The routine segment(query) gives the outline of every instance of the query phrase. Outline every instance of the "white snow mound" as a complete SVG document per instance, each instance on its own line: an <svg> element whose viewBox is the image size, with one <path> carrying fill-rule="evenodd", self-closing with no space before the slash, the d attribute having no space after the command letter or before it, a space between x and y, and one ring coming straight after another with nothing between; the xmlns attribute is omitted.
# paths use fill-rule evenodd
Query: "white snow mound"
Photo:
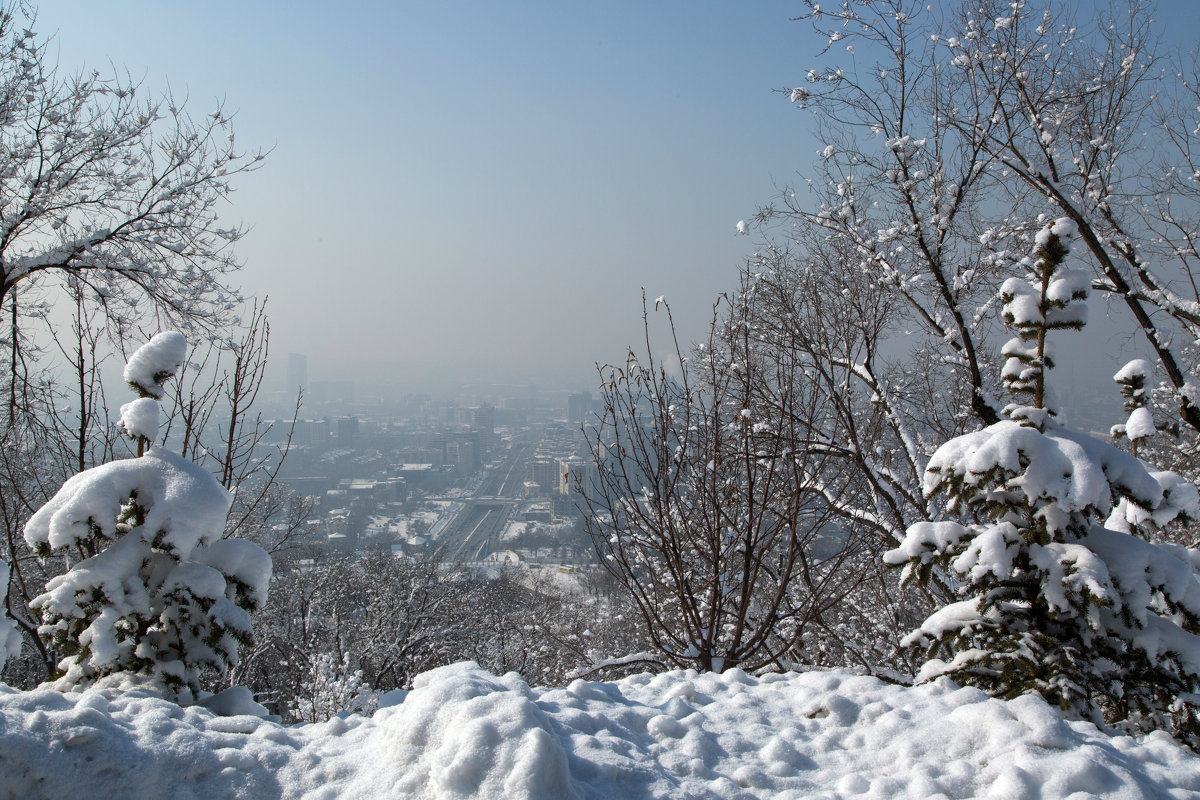
<svg viewBox="0 0 1200 800"><path fill-rule="evenodd" d="M28 800L81 796L113 798L507 798L514 800L641 798L863 798L1139 798L1194 797L1200 790L1200 760L1162 734L1109 737L1088 723L1067 722L1037 696L1004 702L944 680L909 689L838 671L750 677L736 669L721 675L685 671L635 676L612 683L576 682L563 689L531 689L514 674L498 677L466 662L423 674L403 702L368 718L353 716L313 725L284 726L253 716L220 717L200 707L181 708L144 690L95 689L67 695L44 689L22 692L0 686L0 795Z"/></svg>

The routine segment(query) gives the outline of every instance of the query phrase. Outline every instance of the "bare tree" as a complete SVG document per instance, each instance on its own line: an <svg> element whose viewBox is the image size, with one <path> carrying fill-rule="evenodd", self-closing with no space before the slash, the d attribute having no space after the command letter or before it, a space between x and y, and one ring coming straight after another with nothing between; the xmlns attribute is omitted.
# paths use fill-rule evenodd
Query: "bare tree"
<svg viewBox="0 0 1200 800"><path fill-rule="evenodd" d="M235 492L226 535L252 539L273 553L295 536L311 504L285 488L276 480L287 454L302 398L298 393L293 414L283 441L277 448L265 442L275 423L265 419L257 405L269 358L270 326L266 312L267 300L252 302L242 325L210 341L204 356L184 366L174 387L168 422L161 436L162 445L177 447L183 455L209 468L225 488Z"/></svg>
<svg viewBox="0 0 1200 800"><path fill-rule="evenodd" d="M1200 210L1197 169L1200 92L1195 58L1170 63L1156 53L1161 35L1151 23L1149 3L1118 4L1091 25L1060 5L1025 0L932 6L908 0L814 4L801 19L825 42L821 62L791 94L792 101L811 110L823 145L811 181L786 190L758 216L768 242L751 266L762 326L778 329L779 352L803 355L824 399L830 452L847 464L838 510L896 541L910 524L943 513L925 503L920 479L936 443L1000 419L998 288L1005 278L1018 273L1045 218L1066 216L1077 225L1094 292L1109 299L1110 314L1141 337L1156 366L1155 415L1158 428L1174 433L1142 445L1158 463L1200 477L1200 420L1194 398L1200 294L1195 277Z"/></svg>
<svg viewBox="0 0 1200 800"><path fill-rule="evenodd" d="M741 296L720 300L707 340L686 353L675 338L668 367L652 351L648 309L644 303L645 354L629 353L625 365L601 368L603 415L586 434L599 476L579 486L587 506L589 531L605 566L626 586L645 622L651 642L669 663L715 671L783 666L802 659L803 639L859 579L844 568L857 545L846 532L831 525L826 473L833 464L809 447L818 398L792 370L797 362L759 359L750 305ZM774 386L786 415L763 403L762 386Z"/></svg>
<svg viewBox="0 0 1200 800"><path fill-rule="evenodd" d="M997 281L1013 273L1043 215L1075 221L1094 274L1092 289L1112 299L1143 339L1172 395L1175 416L1194 432L1200 431L1200 412L1191 383L1200 332L1200 296L1194 276L1200 216L1197 186L1197 78L1194 61L1169 65L1156 53L1161 35L1150 21L1153 4L1134 0L1097 19L1093 28L1061 4L989 0L946 7L902 0L875 0L824 8L811 2L804 18L825 41L827 65L808 71L808 82L792 91L792 99L812 108L826 145L815 190L820 207L810 211L805 198L788 194L762 214L762 221L805 221L844 243L852 256L906 302L908 325L923 334L971 390L971 411L982 425L997 421L996 386L987 379L988 337L995 332L994 299Z"/></svg>
<svg viewBox="0 0 1200 800"><path fill-rule="evenodd" d="M219 204L228 197L233 178L257 167L261 154L244 154L236 147L229 114L220 105L196 119L185 110L186 103L167 94L155 99L130 78L93 72L65 75L50 58L48 40L34 33L35 15L21 2L0 6L0 140L5 156L0 176L0 304L10 312L18 289L33 298L53 288L55 279L70 276L93 292L107 313L125 319L138 319L148 307L174 320L217 324L225 320L235 294L225 280L238 265L231 247L243 234L239 226L223 226L218 219Z"/></svg>

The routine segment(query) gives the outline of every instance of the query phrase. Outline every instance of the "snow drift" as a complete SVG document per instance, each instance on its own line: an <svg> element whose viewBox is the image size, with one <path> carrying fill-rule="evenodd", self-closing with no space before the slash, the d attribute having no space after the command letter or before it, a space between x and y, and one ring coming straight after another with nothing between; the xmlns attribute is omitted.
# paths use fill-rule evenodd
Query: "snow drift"
<svg viewBox="0 0 1200 800"><path fill-rule="evenodd" d="M688 671L635 676L611 683L576 682L565 688L533 690L514 674L498 677L464 662L425 673L401 704L381 709L371 718L352 716L314 725L284 726L252 716L220 717L200 707L181 707L141 690L94 689L70 695L44 689L24 693L0 686L0 795L28 800L81 796L112 798L498 798L556 800L567 798L1036 798L1185 798L1200 794L1200 760L1162 734L1109 737L1087 722L1067 722L1036 695L1005 702L943 680L910 689L838 671L750 677L736 669L721 675Z"/></svg>

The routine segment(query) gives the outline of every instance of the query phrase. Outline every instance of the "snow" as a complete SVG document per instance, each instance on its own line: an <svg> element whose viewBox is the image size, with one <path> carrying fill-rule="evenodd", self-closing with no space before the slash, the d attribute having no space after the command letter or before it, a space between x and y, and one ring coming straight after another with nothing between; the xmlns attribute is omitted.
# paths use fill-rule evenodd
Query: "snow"
<svg viewBox="0 0 1200 800"><path fill-rule="evenodd" d="M1134 359L1125 364L1113 377L1114 381L1119 383L1132 381L1135 377L1145 379L1153 374L1153 368L1147 360L1143 359Z"/></svg>
<svg viewBox="0 0 1200 800"><path fill-rule="evenodd" d="M943 679L911 689L840 671L751 677L735 669L721 675L688 671L638 675L610 683L575 682L564 688L531 689L514 674L495 676L467 662L423 673L401 703L382 708L372 717L350 715L315 724L284 726L253 715L219 716L200 706L182 708L135 687L96 689L64 695L44 688L24 693L0 686L0 795L31 799L81 796L140 798L491 798L526 800L677 798L966 798L1184 798L1200 793L1200 760L1159 732L1140 738L1106 735L1087 722L1068 722L1036 695L1001 701Z"/></svg>
<svg viewBox="0 0 1200 800"><path fill-rule="evenodd" d="M1153 435L1156 431L1152 413L1149 408L1140 407L1133 410L1124 426L1125 434L1132 440L1137 441Z"/></svg>
<svg viewBox="0 0 1200 800"><path fill-rule="evenodd" d="M124 372L124 380L139 391L144 396L159 398L163 396L162 381L174 374L182 364L186 356L187 346L186 339L181 333L170 331L157 334L134 353L127 363Z"/></svg>
<svg viewBox="0 0 1200 800"><path fill-rule="evenodd" d="M152 441L157 439L160 426L159 419L160 405L157 399L149 397L142 397L120 406L120 423L122 428L131 439L143 438Z"/></svg>
<svg viewBox="0 0 1200 800"><path fill-rule="evenodd" d="M1077 512L1091 507L1103 515L1111 510L1112 488L1147 508L1156 508L1162 500L1163 488L1139 460L1098 439L1063 428L1052 428L1044 433L1010 420L1004 420L987 428L952 439L939 447L930 460L924 480L924 490L927 496L936 493L947 480L962 479L967 485L982 484L998 469L1012 477L1010 487L1022 492L1032 504L1041 499L1054 499L1064 509Z"/></svg>
<svg viewBox="0 0 1200 800"><path fill-rule="evenodd" d="M45 544L56 550L89 539L94 525L108 538L115 538L117 521L123 503L136 491L139 503L149 508L143 527L152 536L162 533L162 543L183 554L221 534L231 500L227 492L202 468L163 448L153 447L143 457L114 461L82 472L67 480L53 498L34 514L26 525L24 535L31 547Z"/></svg>

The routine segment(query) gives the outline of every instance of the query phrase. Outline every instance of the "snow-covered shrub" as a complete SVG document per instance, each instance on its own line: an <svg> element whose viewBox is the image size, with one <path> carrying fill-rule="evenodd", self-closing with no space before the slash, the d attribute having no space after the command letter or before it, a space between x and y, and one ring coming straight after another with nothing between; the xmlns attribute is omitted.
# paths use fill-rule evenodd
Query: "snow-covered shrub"
<svg viewBox="0 0 1200 800"><path fill-rule="evenodd" d="M946 494L948 511L963 519L912 524L900 546L884 555L886 563L905 566L905 579L927 579L934 568L946 570L956 583L960 599L934 613L904 642L928 657L917 678L922 682L944 675L1007 699L1035 691L1071 715L1132 730L1170 729L1194 747L1200 746L1200 595L1200 552L1149 541L1155 528L1198 515L1196 488L1172 473L1154 472L1143 462L1108 443L1061 426L1046 388L1047 331L1082 327L1086 281L1062 267L1072 226L1062 219L1040 232L1035 258L1024 261L1028 279L1009 278L1001 289L1005 319L1018 335L1006 345L1003 378L1018 401L1005 410L1007 419L945 443L932 456L923 479L925 496Z"/></svg>
<svg viewBox="0 0 1200 800"><path fill-rule="evenodd" d="M350 666L350 654L346 653L340 661L331 653L319 653L310 662L308 675L302 684L300 695L293 701L290 711L296 719L311 722L323 722L342 712L370 714L376 710L382 692L375 691L365 682L362 670L352 670Z"/></svg>
<svg viewBox="0 0 1200 800"><path fill-rule="evenodd" d="M162 384L174 374L186 355L186 342L180 333L157 334L130 359L124 376L141 397L122 408L122 426L138 443L139 457L104 464L75 475L26 523L24 538L39 555L61 554L75 562L66 574L53 578L30 606L42 617L38 636L61 657L53 686L64 691L85 687L106 676L121 673L148 678L185 702L195 698L202 668L211 667L222 673L237 661L238 645L250 641L250 613L264 604L271 568L270 557L258 546L242 540L221 538L231 500L229 493L203 468L161 447L148 447L158 432L158 400L162 395Z"/></svg>

